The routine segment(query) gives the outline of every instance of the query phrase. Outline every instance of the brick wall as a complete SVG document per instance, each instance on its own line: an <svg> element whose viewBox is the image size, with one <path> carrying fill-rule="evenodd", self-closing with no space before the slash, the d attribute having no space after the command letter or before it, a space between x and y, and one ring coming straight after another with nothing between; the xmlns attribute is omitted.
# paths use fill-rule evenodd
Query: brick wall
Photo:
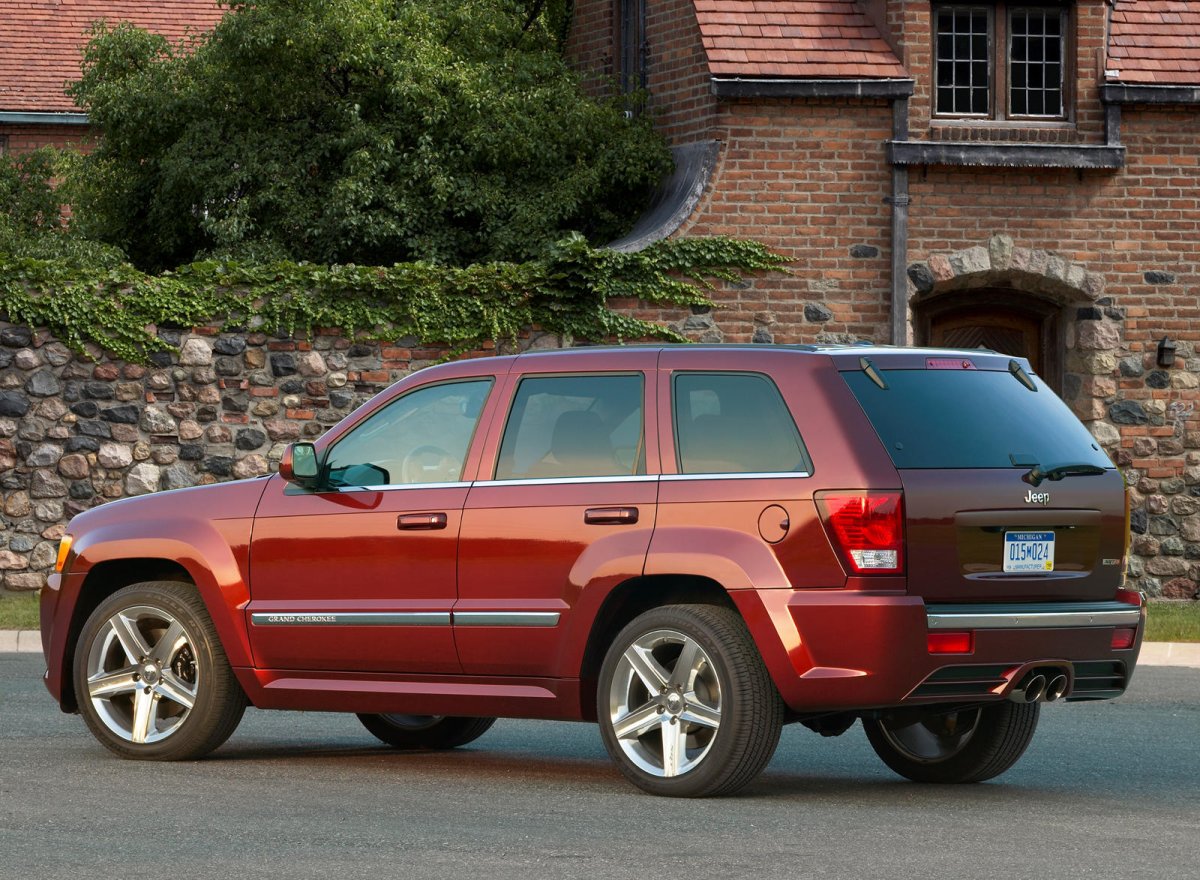
<svg viewBox="0 0 1200 880"><path fill-rule="evenodd" d="M646 21L647 85L651 98L647 109L658 128L673 145L708 139L716 108L705 55L694 13L693 0L648 0ZM577 4L565 52L573 67L582 74L586 90L595 96L612 93L618 73L615 60L617 56L615 14L618 0L595 0Z"/></svg>
<svg viewBox="0 0 1200 880"><path fill-rule="evenodd" d="M648 47L648 87L651 97L649 107L658 128L673 145L709 139L717 107L692 0L666 0L648 4L646 35Z"/></svg>
<svg viewBox="0 0 1200 880"><path fill-rule="evenodd" d="M927 272L932 292L908 287L916 300L950 290L967 302L971 289L992 284L1014 287L1055 303L1064 324L1064 396L1123 470L1132 486L1134 549L1130 572L1135 584L1155 595L1195 597L1200 573L1200 279L1200 115L1195 108L1124 107L1121 131L1127 166L1117 171L947 167L913 168L910 173L909 248L905 262ZM874 101L722 100L713 106L709 133L722 142L719 163L705 197L678 235L725 234L760 239L794 260L792 274L760 277L744 287L724 286L714 292L715 309L686 312L655 311L632 302L626 306L641 316L671 322L695 340L801 342L855 338L887 342L889 336L891 180L881 144L891 136L890 105ZM908 122L914 139L943 139L1101 143L1104 136L1097 50L1103 45L1105 4L1089 2L1074 5L1075 125L1004 126L931 123L930 5L889 0L868 7L916 81ZM664 82L703 79L702 56L684 51L682 47L651 71ZM1156 343L1167 334L1180 346L1176 367L1163 371L1155 366ZM663 131L678 137L677 117L665 112L658 120ZM679 40L695 17L679 10ZM669 103L664 92L653 100L658 109Z"/></svg>
<svg viewBox="0 0 1200 880"><path fill-rule="evenodd" d="M887 102L777 100L723 102L712 131L723 144L718 167L704 201L679 232L687 236L726 235L758 239L793 260L792 275L774 274L752 280L746 288L723 287L713 293L718 307L708 316L641 309L639 316L676 323L695 338L707 341L795 343L860 338L887 340L890 208L883 202L891 184L882 144L890 132L891 112Z"/></svg>
<svg viewBox="0 0 1200 880"><path fill-rule="evenodd" d="M89 150L90 130L85 126L63 125L18 125L0 124L0 140L7 139L6 151L11 154L18 154L30 152L44 146L71 147Z"/></svg>
<svg viewBox="0 0 1200 880"><path fill-rule="evenodd" d="M617 0L594 0L590 2L576 4L565 49L565 53L572 66L583 78L585 89L592 95L604 94L611 89L616 75L615 62L615 31L614 16Z"/></svg>

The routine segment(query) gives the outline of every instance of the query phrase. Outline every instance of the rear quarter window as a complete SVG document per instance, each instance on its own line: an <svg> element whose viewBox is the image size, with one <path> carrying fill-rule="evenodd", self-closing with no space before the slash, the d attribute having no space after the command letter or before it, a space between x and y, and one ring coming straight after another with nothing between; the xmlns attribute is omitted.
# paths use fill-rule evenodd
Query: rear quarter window
<svg viewBox="0 0 1200 880"><path fill-rule="evenodd" d="M1031 391L1009 372L974 370L877 370L888 388L880 388L864 371L850 370L841 374L858 400L898 469L1013 468L1014 462L1029 459L1044 466L1067 463L1090 464L1109 469L1114 466L1082 423L1040 378L1032 376L1038 391Z"/></svg>
<svg viewBox="0 0 1200 880"><path fill-rule="evenodd" d="M811 471L810 461L792 417L775 384L765 376L757 373L713 373L679 372L673 378L673 412L678 472L685 474L724 473L790 473Z"/></svg>

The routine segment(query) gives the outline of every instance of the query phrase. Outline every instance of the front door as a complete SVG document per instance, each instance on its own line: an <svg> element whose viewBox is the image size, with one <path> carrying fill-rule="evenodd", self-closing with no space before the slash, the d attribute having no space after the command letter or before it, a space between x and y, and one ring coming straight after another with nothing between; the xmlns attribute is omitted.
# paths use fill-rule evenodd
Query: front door
<svg viewBox="0 0 1200 880"><path fill-rule="evenodd" d="M360 423L324 453L321 487L307 492L274 476L258 508L252 540L249 627L256 665L261 668L368 672L451 673L460 671L449 617L456 597L456 552L462 509L469 490L463 472L494 378L478 378L422 386L399 397Z"/></svg>

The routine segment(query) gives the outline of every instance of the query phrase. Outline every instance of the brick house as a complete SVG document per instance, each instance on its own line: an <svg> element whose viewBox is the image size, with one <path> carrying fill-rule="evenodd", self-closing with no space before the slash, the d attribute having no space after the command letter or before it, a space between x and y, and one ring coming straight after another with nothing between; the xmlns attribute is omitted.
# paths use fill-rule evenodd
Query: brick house
<svg viewBox="0 0 1200 880"><path fill-rule="evenodd" d="M989 348L1026 355L1091 428L1133 484L1134 579L1151 593L1190 599L1200 579L1200 354L1200 245L1200 2L1175 0L977 0L578 0L568 50L590 83L645 84L652 116L682 159L673 191L691 195L641 230L628 247L666 234L727 234L762 239L794 260L794 272L720 290L710 315L660 314L698 337L730 341L801 342L854 338Z"/></svg>
<svg viewBox="0 0 1200 880"><path fill-rule="evenodd" d="M48 145L62 146L87 144L88 119L64 92L65 84L79 78L82 51L93 23L103 20L111 24L127 21L174 41L210 29L225 11L218 6L218 0L22 0L6 3L0 17L0 152L22 153Z"/></svg>

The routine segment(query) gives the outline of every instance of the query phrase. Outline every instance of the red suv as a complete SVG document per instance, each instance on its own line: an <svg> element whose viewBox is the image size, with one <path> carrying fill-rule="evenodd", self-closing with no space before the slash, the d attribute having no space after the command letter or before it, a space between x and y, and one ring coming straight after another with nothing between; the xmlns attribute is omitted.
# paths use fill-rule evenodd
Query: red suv
<svg viewBox="0 0 1200 880"><path fill-rule="evenodd" d="M1017 761L1033 735L1042 701L1106 699L1122 694L1134 669L1143 627L1142 596L1122 588L1129 520L1123 479L1091 436L1025 362L988 352L832 346L655 346L543 352L446 364L415 373L368 402L316 443L290 446L275 476L146 496L105 505L73 519L41 609L48 688L66 711L79 711L98 740L124 758L192 759L222 744L246 707L355 712L369 731L396 748L449 748L477 739L500 716L598 721L605 745L625 775L645 791L682 797L732 792L753 779L772 757L783 724L796 721L825 735L841 734L860 718L879 757L906 778L965 783L994 777Z"/></svg>

